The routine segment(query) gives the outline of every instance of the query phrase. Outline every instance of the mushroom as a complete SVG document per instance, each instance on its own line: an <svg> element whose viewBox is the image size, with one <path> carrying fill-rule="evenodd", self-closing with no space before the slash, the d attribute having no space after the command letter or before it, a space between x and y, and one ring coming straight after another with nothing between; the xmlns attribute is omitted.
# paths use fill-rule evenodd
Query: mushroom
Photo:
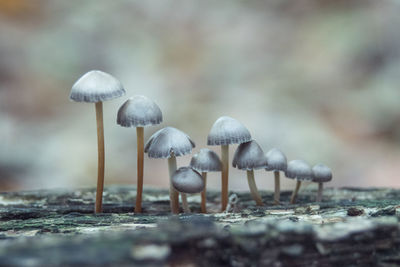
<svg viewBox="0 0 400 267"><path fill-rule="evenodd" d="M136 127L137 139L137 187L136 202L134 211L138 213L142 213L142 201L143 181L144 149L144 127L160 124L163 120L161 111L157 104L145 96L138 95L128 99L120 108L117 115L117 124L118 124L124 127Z"/></svg>
<svg viewBox="0 0 400 267"><path fill-rule="evenodd" d="M251 194L257 205L262 206L263 204L262 200L258 192L254 177L254 170L264 168L268 165L267 160L262 149L255 140L253 140L248 142L240 144L235 152L232 164L233 166L241 170L247 170L247 177L250 190Z"/></svg>
<svg viewBox="0 0 400 267"><path fill-rule="evenodd" d="M206 206L206 190L207 172L214 172L221 171L221 162L217 154L213 151L204 147L203 149L200 149L199 153L195 154L192 158L190 163L190 167L197 171L201 172L204 183L204 189L201 193L201 213L207 213Z"/></svg>
<svg viewBox="0 0 400 267"><path fill-rule="evenodd" d="M98 174L96 198L95 212L98 213L102 211L102 198L104 183L105 157L104 140L103 113L103 106L102 102L119 97L125 94L125 91L120 81L109 74L98 70L94 70L85 74L73 84L70 94L70 99L77 102L84 102L95 103L97 127L98 145Z"/></svg>
<svg viewBox="0 0 400 267"><path fill-rule="evenodd" d="M267 152L266 156L268 164L268 165L266 169L268 171L273 171L275 180L274 203L276 204L280 204L280 171L285 172L287 168L287 159L284 153L278 149L277 148L273 148Z"/></svg>
<svg viewBox="0 0 400 267"><path fill-rule="evenodd" d="M172 184L176 191L181 192L182 202L182 206L185 213L191 213L190 209L188 205L187 198L186 194L191 193L199 193L204 190L205 184L201 175L195 170L190 167L181 167L173 174L172 179Z"/></svg>
<svg viewBox="0 0 400 267"><path fill-rule="evenodd" d="M318 183L318 191L316 200L317 202L321 202L322 201L323 187L323 183L328 182L332 180L332 173L331 169L327 166L323 164L317 164L312 168L313 176L312 181Z"/></svg>
<svg viewBox="0 0 400 267"><path fill-rule="evenodd" d="M185 155L191 153L193 148L195 147L195 143L190 139L190 137L183 132L175 128L171 127L165 127L154 134L150 137L145 146L145 151L150 158L168 158L168 163L170 179L170 204L172 213L179 214L179 195L175 190L172 185L172 177L176 170L176 157Z"/></svg>
<svg viewBox="0 0 400 267"><path fill-rule="evenodd" d="M209 133L208 138L207 145L221 145L221 159L222 163L221 184L222 188L221 193L221 202L222 210L225 210L228 202L228 187L229 165L229 144L240 144L251 140L251 136L249 132L243 124L236 120L232 118L227 116L223 116L216 120L211 129Z"/></svg>
<svg viewBox="0 0 400 267"><path fill-rule="evenodd" d="M291 198L290 203L293 204L296 202L297 195L301 185L302 180L303 181L311 181L312 179L312 170L309 164L306 162L302 160L293 160L288 163L286 172L285 173L286 177L294 179L296 177L297 181L295 189L292 194Z"/></svg>

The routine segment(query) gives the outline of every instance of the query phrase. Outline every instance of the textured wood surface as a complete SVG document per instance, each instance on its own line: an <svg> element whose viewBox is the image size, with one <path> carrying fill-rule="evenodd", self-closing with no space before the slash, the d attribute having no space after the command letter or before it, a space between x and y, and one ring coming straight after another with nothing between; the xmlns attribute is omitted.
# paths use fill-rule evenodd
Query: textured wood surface
<svg viewBox="0 0 400 267"><path fill-rule="evenodd" d="M322 203L315 203L316 191L300 191L297 205L289 205L290 192L284 190L281 194L282 205L273 205L273 192L262 192L264 207L256 206L249 193L230 193L229 212L217 213L220 207L219 194L210 190L207 195L209 215L200 214L200 195L188 196L189 204L193 213L170 216L168 191L145 190L143 194L143 214L134 214L135 190L131 187L107 187L104 193L103 214L93 214L95 194L94 189L0 193L0 265L7 266L101 265L110 266L138 265L143 266L192 264L202 266L248 266L252 265L281 266L400 266L400 190L386 189L359 189L355 188L327 189Z"/></svg>

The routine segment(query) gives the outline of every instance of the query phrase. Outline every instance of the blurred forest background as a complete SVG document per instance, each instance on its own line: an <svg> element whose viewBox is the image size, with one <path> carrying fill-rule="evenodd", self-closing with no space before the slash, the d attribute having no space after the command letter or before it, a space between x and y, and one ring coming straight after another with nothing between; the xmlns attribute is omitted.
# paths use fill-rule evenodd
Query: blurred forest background
<svg viewBox="0 0 400 267"><path fill-rule="evenodd" d="M145 128L145 138L164 126L173 126L186 132L196 143L195 152L206 145L206 137L214 121L223 114L234 117L245 125L266 152L274 146L283 150L290 160L300 158L314 164L321 162L331 166L334 172L334 179L330 186L373 186L400 187L400 181L400 0L308 0L234 1L190 0L130 1L0 0L0 191L42 188L96 186L97 150L94 105L69 102L70 87L81 75L92 69L100 69L117 77L127 90L127 96L104 103L106 149L106 184L136 184L136 133L134 129L122 128L116 124L116 112L129 95L142 94L153 99L163 111L164 122L161 126ZM167 160L151 160L145 155L145 186L166 187L168 183ZM231 168L230 189L248 190L245 172ZM273 174L260 170L255 173L259 189L273 189ZM220 188L220 173L209 174L209 185L213 188ZM282 179L283 188L293 188L294 180ZM190 156L178 158L178 167L188 164ZM237 147L232 145L231 157Z"/></svg>

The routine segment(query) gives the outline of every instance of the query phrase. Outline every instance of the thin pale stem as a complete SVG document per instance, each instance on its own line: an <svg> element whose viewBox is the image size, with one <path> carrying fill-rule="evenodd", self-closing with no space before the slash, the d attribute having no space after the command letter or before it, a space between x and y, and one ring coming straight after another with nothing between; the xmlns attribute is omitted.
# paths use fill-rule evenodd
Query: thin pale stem
<svg viewBox="0 0 400 267"><path fill-rule="evenodd" d="M172 153L170 158L168 158L168 163L170 179L170 193L169 191L170 197L170 202L171 212L175 214L178 214L179 212L179 195L177 191L174 188L172 184L172 177L175 172L177 168L176 158Z"/></svg>
<svg viewBox="0 0 400 267"><path fill-rule="evenodd" d="M98 149L98 170L97 189L96 196L95 213L102 213L102 199L104 184L105 159L104 135L103 116L103 107L102 102L95 103L96 115L97 127Z"/></svg>
<svg viewBox="0 0 400 267"><path fill-rule="evenodd" d="M225 210L228 203L228 192L229 162L229 145L221 145L221 160L222 164L221 181L221 210L223 211Z"/></svg>
<svg viewBox="0 0 400 267"><path fill-rule="evenodd" d="M258 206L263 206L263 203L261 198L258 192L258 190L255 182L254 175L254 171L252 170L247 170L247 177L248 183L250 190L252 196Z"/></svg>
<svg viewBox="0 0 400 267"><path fill-rule="evenodd" d="M318 190L317 197L316 201L319 202L323 201L322 200L323 190L323 184L321 181L318 185Z"/></svg>
<svg viewBox="0 0 400 267"><path fill-rule="evenodd" d="M201 212L203 213L207 213L206 204L206 186L207 178L207 174L206 172L202 172L202 175L204 183L204 189L201 193Z"/></svg>
<svg viewBox="0 0 400 267"><path fill-rule="evenodd" d="M136 199L135 210L133 210L137 213L141 213L142 211L142 202L143 182L143 178L144 156L144 128L142 127L138 127L136 128L137 136L137 188Z"/></svg>
<svg viewBox="0 0 400 267"><path fill-rule="evenodd" d="M275 188L274 198L274 202L276 205L280 204L280 172L278 171L274 171Z"/></svg>
<svg viewBox="0 0 400 267"><path fill-rule="evenodd" d="M187 194L186 193L182 193L181 191L181 195L182 205L184 213L191 213L191 211L188 205L187 196Z"/></svg>
<svg viewBox="0 0 400 267"><path fill-rule="evenodd" d="M290 201L290 204L295 204L297 196L299 190L301 185L301 181L297 180L295 189L292 194Z"/></svg>

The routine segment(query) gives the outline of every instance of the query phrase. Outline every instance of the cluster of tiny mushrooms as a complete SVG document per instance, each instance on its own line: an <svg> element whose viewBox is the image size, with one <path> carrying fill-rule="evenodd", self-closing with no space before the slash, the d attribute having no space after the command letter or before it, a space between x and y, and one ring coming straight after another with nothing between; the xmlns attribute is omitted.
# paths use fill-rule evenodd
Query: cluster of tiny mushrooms
<svg viewBox="0 0 400 267"><path fill-rule="evenodd" d="M177 168L176 157L190 154L195 145L188 135L174 127L166 127L154 133L144 146L144 127L160 124L163 120L162 113L156 103L144 96L139 95L129 98L119 109L117 115L117 124L123 127L136 127L137 137L137 186L136 203L134 212L142 213L142 204L144 152L151 158L167 158L168 162L170 181L170 205L172 213L179 213L179 191L181 195L181 199L184 212L190 212L186 194L201 193L201 212L206 214L206 181L208 172L221 172L221 211L225 210L228 203L229 145L238 144L232 163L233 167L246 171L249 188L252 196L257 205L262 206L263 204L254 179L254 170L261 169L274 172L275 183L274 204L280 204L280 172L284 172L286 177L298 180L291 196L290 203L294 205L302 181L310 181L318 183L318 190L316 201L322 201L323 183L330 181L333 177L330 168L323 164L317 164L313 168L306 162L302 160L293 160L288 163L285 154L276 148L272 149L265 154L257 142L253 140L250 133L245 126L235 119L225 116L218 118L211 128L207 140L208 146L221 146L221 160L215 152L207 148L202 149L191 158L190 166ZM102 198L104 182L105 155L104 144L103 115L103 102L109 100L123 96L126 92L119 80L109 74L98 70L93 70L83 75L71 88L70 99L77 102L86 102L95 103L98 141L98 174L95 213L102 213Z"/></svg>

